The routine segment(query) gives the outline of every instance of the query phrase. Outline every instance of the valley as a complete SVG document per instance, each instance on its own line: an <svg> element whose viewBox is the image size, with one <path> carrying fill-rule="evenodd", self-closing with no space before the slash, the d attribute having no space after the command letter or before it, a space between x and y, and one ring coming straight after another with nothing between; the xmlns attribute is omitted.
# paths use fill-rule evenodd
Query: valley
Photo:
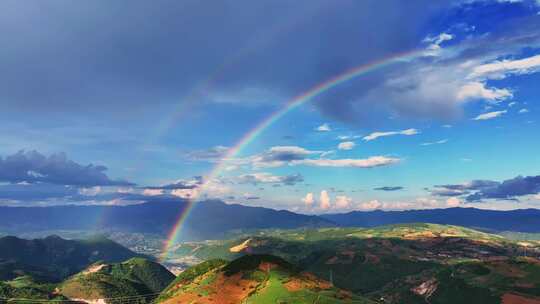
<svg viewBox="0 0 540 304"><path fill-rule="evenodd" d="M392 225L369 228L270 229L237 235L232 239L181 243L174 246L165 260L160 262L170 270L155 262L160 255L142 255L126 249L114 249L115 255L107 251L93 250L95 257L82 254L73 257L70 251L59 251L64 260L78 260L77 265L63 272L61 277L46 275L50 271L58 273L56 269L51 269L49 259L34 262L5 253L2 257L2 298L53 300L104 301L112 304L116 298L132 297L139 303L409 303L466 303L472 298L477 303L536 303L540 297L540 240L515 240L459 226L417 223ZM0 243L41 244L54 240L55 244L93 244L100 248L124 248L111 242L105 247L99 242L66 241L56 237L27 241L7 237L0 239ZM136 235L130 238L132 248L142 248L135 240L144 240L144 244L155 243ZM128 257L121 255L117 253L131 252Z"/></svg>

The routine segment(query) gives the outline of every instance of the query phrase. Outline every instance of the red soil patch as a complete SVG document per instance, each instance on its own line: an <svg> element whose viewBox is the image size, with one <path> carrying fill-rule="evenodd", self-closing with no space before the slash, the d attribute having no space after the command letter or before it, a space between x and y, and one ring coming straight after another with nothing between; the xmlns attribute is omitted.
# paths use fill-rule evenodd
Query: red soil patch
<svg viewBox="0 0 540 304"><path fill-rule="evenodd" d="M230 304L241 303L244 299L248 297L249 293L256 288L257 284L249 280L242 279L242 274L239 273L230 277L226 277L222 274L219 274L215 281L211 284L204 287L204 290L208 292L208 296L200 295L196 290L184 292L179 295L165 301L164 304L180 304L189 303L208 304L212 303L217 304Z"/></svg>
<svg viewBox="0 0 540 304"><path fill-rule="evenodd" d="M540 304L540 299L527 298L522 296L517 295L508 293L507 293L502 296L502 304Z"/></svg>
<svg viewBox="0 0 540 304"><path fill-rule="evenodd" d="M284 284L284 286L287 290L292 292L299 291L304 289L304 285L302 281L298 279L291 279L291 280Z"/></svg>
<svg viewBox="0 0 540 304"><path fill-rule="evenodd" d="M272 263L266 262L261 262L258 267L259 270L266 272L268 272L272 269L278 266Z"/></svg>

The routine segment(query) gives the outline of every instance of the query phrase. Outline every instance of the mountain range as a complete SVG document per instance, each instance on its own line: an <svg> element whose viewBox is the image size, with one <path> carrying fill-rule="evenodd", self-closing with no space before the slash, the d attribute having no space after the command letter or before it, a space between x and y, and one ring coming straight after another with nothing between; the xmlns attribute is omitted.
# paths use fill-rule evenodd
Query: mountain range
<svg viewBox="0 0 540 304"><path fill-rule="evenodd" d="M187 241L210 239L222 239L233 233L273 228L280 229L312 228L337 226L346 227L371 227L390 224L420 222L457 225L490 231L540 232L540 209L527 209L507 211L499 211L470 208L458 208L398 211L354 211L349 213L320 215L320 216L299 214L288 211L226 203L218 200L197 202L190 211L178 240ZM174 200L172 201L157 201L125 206L78 206L74 205L42 207L0 207L0 233L16 235L39 231L88 231L93 232L114 231L132 233L148 233L166 237L177 221L180 215L188 209L187 201Z"/></svg>

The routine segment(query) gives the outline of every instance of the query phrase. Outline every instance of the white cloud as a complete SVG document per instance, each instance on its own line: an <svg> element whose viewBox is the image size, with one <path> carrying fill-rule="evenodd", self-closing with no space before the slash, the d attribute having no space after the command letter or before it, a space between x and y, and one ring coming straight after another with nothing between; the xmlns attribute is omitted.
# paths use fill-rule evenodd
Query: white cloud
<svg viewBox="0 0 540 304"><path fill-rule="evenodd" d="M512 107L518 103L516 102L510 102L509 104L508 102L508 107Z"/></svg>
<svg viewBox="0 0 540 304"><path fill-rule="evenodd" d="M446 202L448 207L458 207L462 203L460 199L455 197L449 197Z"/></svg>
<svg viewBox="0 0 540 304"><path fill-rule="evenodd" d="M314 202L314 197L313 193L307 193L305 197L302 198L302 202L308 207L309 207L313 206Z"/></svg>
<svg viewBox="0 0 540 304"><path fill-rule="evenodd" d="M537 72L540 70L540 54L537 55L517 60L504 60L494 61L490 63L480 65L475 67L472 71L468 78L501 79L505 78L509 75L516 74L527 74Z"/></svg>
<svg viewBox="0 0 540 304"><path fill-rule="evenodd" d="M339 143L338 148L340 150L350 150L354 148L355 147L355 143L351 141L347 141Z"/></svg>
<svg viewBox="0 0 540 304"><path fill-rule="evenodd" d="M453 126L449 124L446 124L441 126L444 128L452 128Z"/></svg>
<svg viewBox="0 0 540 304"><path fill-rule="evenodd" d="M175 189L171 191L171 195L186 199L192 199L198 197L199 192L200 191L196 188L192 189Z"/></svg>
<svg viewBox="0 0 540 304"><path fill-rule="evenodd" d="M497 111L481 114L474 118L473 120L487 120L496 118L503 115L504 114L508 112L505 110L501 111Z"/></svg>
<svg viewBox="0 0 540 304"><path fill-rule="evenodd" d="M485 84L481 82L475 81L464 84L461 86L457 92L457 96L456 97L458 101L465 101L478 99L482 99L487 100L493 102L499 102L513 96L513 93L508 89L491 88L487 88Z"/></svg>
<svg viewBox="0 0 540 304"><path fill-rule="evenodd" d="M330 202L330 198L327 191L326 190L322 190L320 194L320 200L319 198L320 204L320 208L324 210L326 210L330 209L331 205Z"/></svg>
<svg viewBox="0 0 540 304"><path fill-rule="evenodd" d="M323 156L329 154L322 151L313 151L295 146L279 146L271 148L265 152L248 158L253 168L262 168L279 167L287 165L300 165L324 167L350 167L369 168L394 164L400 161L401 159L382 156L373 156L366 159L330 159L322 158ZM413 129L403 131L403 132L409 134L416 131ZM320 158L309 158L316 154L318 154Z"/></svg>
<svg viewBox="0 0 540 304"><path fill-rule="evenodd" d="M441 140L433 142L428 142L420 144L422 146L428 146L432 145L443 144L448 142L448 139L444 139L442 140Z"/></svg>
<svg viewBox="0 0 540 304"><path fill-rule="evenodd" d="M331 131L331 128L329 124L327 123L325 123L316 128L317 131L322 132L326 132Z"/></svg>
<svg viewBox="0 0 540 304"><path fill-rule="evenodd" d="M79 194L87 196L95 196L102 192L102 188L99 186L94 186L96 187L84 188L79 189Z"/></svg>
<svg viewBox="0 0 540 304"><path fill-rule="evenodd" d="M374 140L380 137L392 136L397 135L404 135L409 136L419 134L419 131L416 129L410 128L412 129L408 129L400 131L379 132L374 132L370 134L367 136L363 137L363 140L368 141Z"/></svg>
<svg viewBox="0 0 540 304"><path fill-rule="evenodd" d="M358 209L369 210L379 209L382 207L382 203L377 200L370 200L372 201L361 203L358 207L360 208Z"/></svg>
<svg viewBox="0 0 540 304"><path fill-rule="evenodd" d="M374 156L366 159L307 159L296 161L294 161L290 164L297 165L299 164L304 165L308 165L322 167L347 167L366 168L370 168L389 165L398 163L401 160L398 158L394 158L382 156Z"/></svg>
<svg viewBox="0 0 540 304"><path fill-rule="evenodd" d="M452 40L454 37L453 35L446 33L442 33L436 36L429 36L427 37L422 41L430 44L426 47L426 52L424 52L425 57L426 56L438 56L440 53L441 48L441 44L446 41Z"/></svg>
<svg viewBox="0 0 540 304"><path fill-rule="evenodd" d="M337 209L348 209L351 207L352 199L346 196L336 196L335 207Z"/></svg>
<svg viewBox="0 0 540 304"><path fill-rule="evenodd" d="M154 196L161 195L165 192L164 191L163 189L146 189L143 191L143 195L148 196Z"/></svg>
<svg viewBox="0 0 540 304"><path fill-rule="evenodd" d="M527 109L525 108L524 108L520 110L519 111L518 113L522 114L531 112Z"/></svg>

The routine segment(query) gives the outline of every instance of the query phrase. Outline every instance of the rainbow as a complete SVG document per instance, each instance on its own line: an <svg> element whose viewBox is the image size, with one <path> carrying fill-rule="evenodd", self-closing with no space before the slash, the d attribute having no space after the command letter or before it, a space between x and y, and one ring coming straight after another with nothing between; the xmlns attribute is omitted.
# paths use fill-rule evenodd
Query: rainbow
<svg viewBox="0 0 540 304"><path fill-rule="evenodd" d="M236 156L247 146L251 143L269 127L288 113L294 110L315 97L320 95L337 86L353 79L389 65L399 62L406 62L422 55L425 50L415 50L407 52L401 53L373 62L355 67L329 79L313 87L307 91L293 98L277 111L271 114L254 128L244 135L227 153L217 165L212 169L199 189L202 194L205 187L214 179L226 168L228 161L232 159ZM195 199L190 199L187 206L180 215L176 223L168 236L163 249L162 260L166 258L181 230L182 225L188 216L194 204Z"/></svg>

